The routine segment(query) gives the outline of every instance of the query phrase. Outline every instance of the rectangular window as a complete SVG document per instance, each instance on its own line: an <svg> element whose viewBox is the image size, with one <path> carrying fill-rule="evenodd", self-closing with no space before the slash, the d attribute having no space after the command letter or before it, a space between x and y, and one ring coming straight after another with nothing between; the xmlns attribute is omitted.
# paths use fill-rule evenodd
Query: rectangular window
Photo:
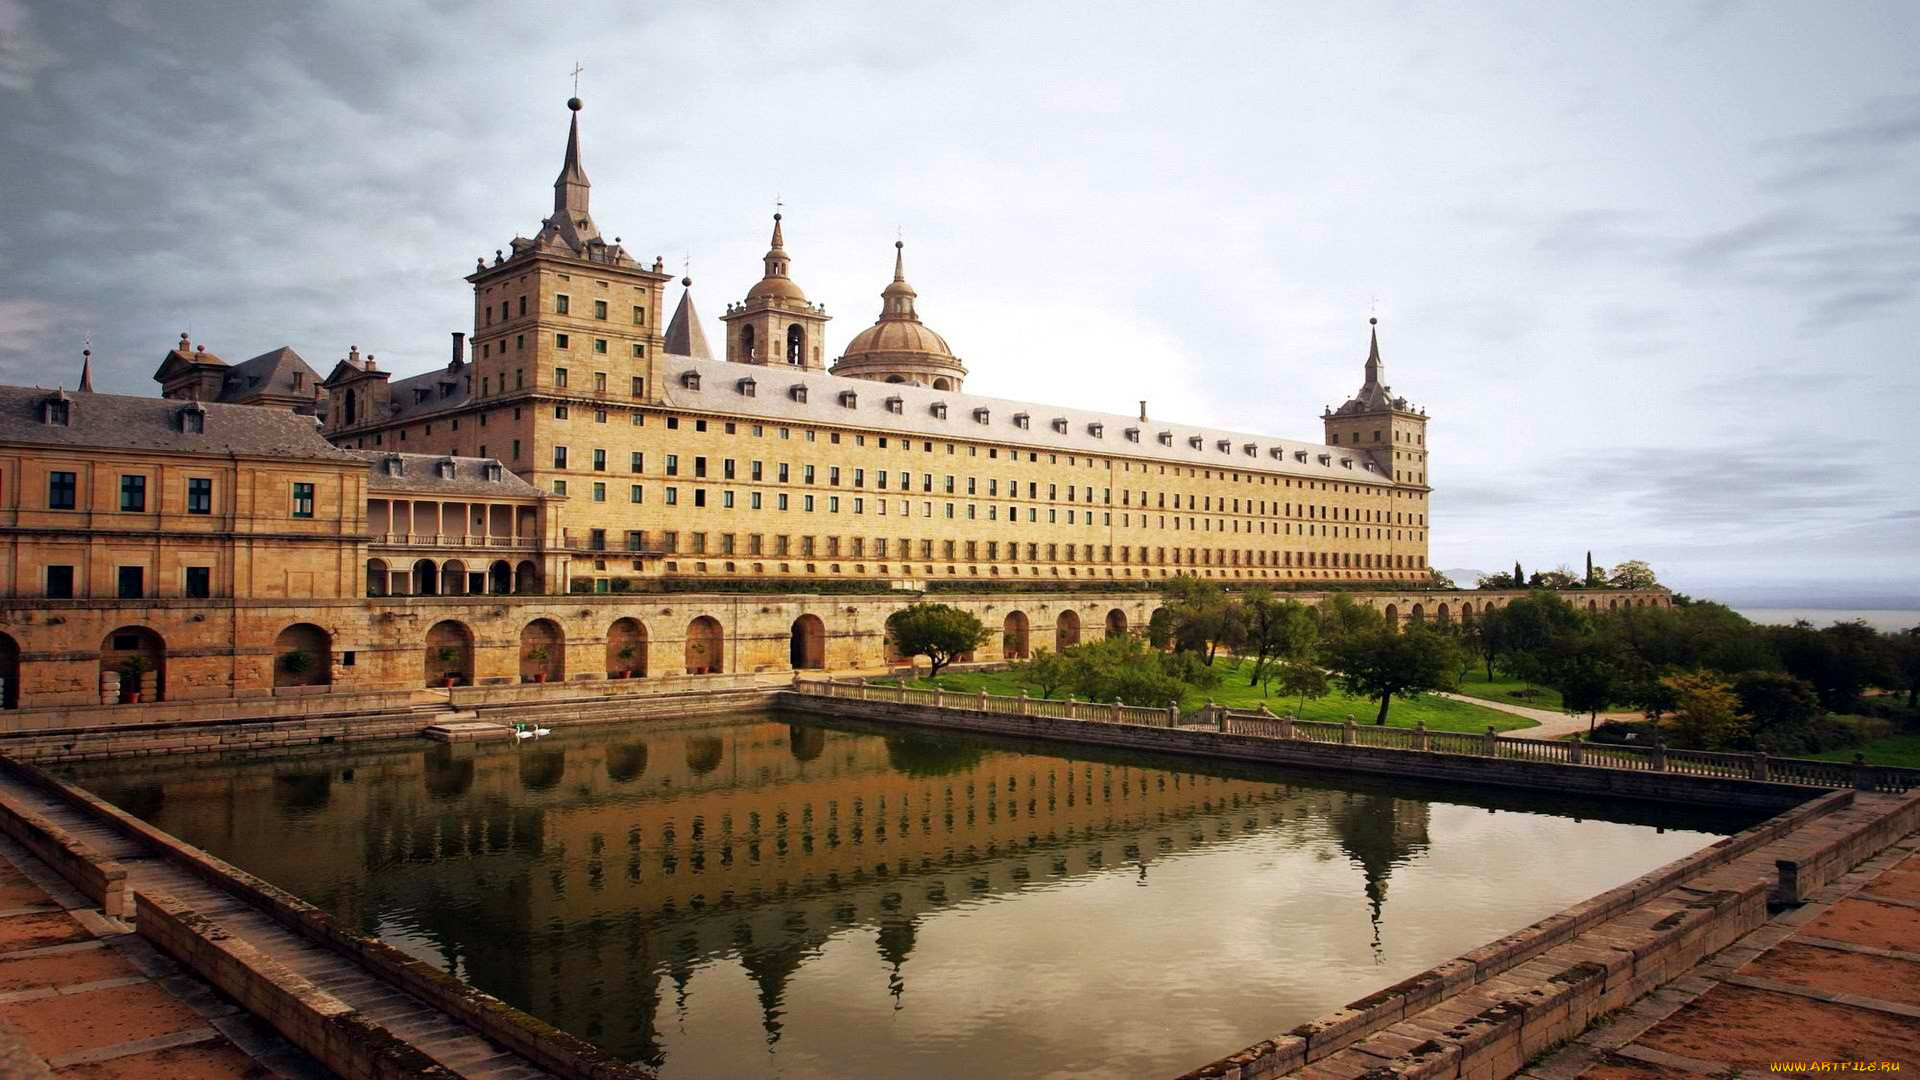
<svg viewBox="0 0 1920 1080"><path fill-rule="evenodd" d="M592 497L594 502L606 502L606 485L602 482L596 482L593 486L593 493Z"/></svg>
<svg viewBox="0 0 1920 1080"><path fill-rule="evenodd" d="M678 505L677 488L670 486L665 489L665 501L667 505Z"/></svg>
<svg viewBox="0 0 1920 1080"><path fill-rule="evenodd" d="M566 314L570 313L570 296L566 294L557 294L555 297L555 310L557 314Z"/></svg>
<svg viewBox="0 0 1920 1080"><path fill-rule="evenodd" d="M189 598L209 598L211 594L211 568L205 567L190 566L185 568L184 595Z"/></svg>
<svg viewBox="0 0 1920 1080"><path fill-rule="evenodd" d="M606 320L608 317L608 303L604 300L594 300L594 318L600 320Z"/></svg>
<svg viewBox="0 0 1920 1080"><path fill-rule="evenodd" d="M186 509L189 514L210 514L211 510L213 481L209 478L189 478L187 486Z"/></svg>
<svg viewBox="0 0 1920 1080"><path fill-rule="evenodd" d="M643 502L643 486L638 484L631 485L630 496L630 502L638 504Z"/></svg>
<svg viewBox="0 0 1920 1080"><path fill-rule="evenodd" d="M631 378L631 396L634 398L640 398L644 397L644 377L635 376Z"/></svg>
<svg viewBox="0 0 1920 1080"><path fill-rule="evenodd" d="M555 348L561 350L568 350L570 347L570 342L569 335L562 333L557 333L555 336Z"/></svg>
<svg viewBox="0 0 1920 1080"><path fill-rule="evenodd" d="M144 512L146 505L146 477L142 475L122 475L120 482L120 509L124 512Z"/></svg>
<svg viewBox="0 0 1920 1080"><path fill-rule="evenodd" d="M597 448L593 450L593 467L594 471L606 471L607 465L606 450Z"/></svg>
<svg viewBox="0 0 1920 1080"><path fill-rule="evenodd" d="M665 474L669 476L678 476L678 457L675 453L666 455L665 470Z"/></svg>
<svg viewBox="0 0 1920 1080"><path fill-rule="evenodd" d="M568 457L568 448L565 446L557 445L553 447L553 467L557 469L563 469L567 467Z"/></svg>
<svg viewBox="0 0 1920 1080"><path fill-rule="evenodd" d="M554 369L554 381L556 386L564 388L568 386L568 369L558 367Z"/></svg>
<svg viewBox="0 0 1920 1080"><path fill-rule="evenodd" d="M630 471L637 474L644 472L644 453L640 452L632 452L630 455Z"/></svg>
<svg viewBox="0 0 1920 1080"><path fill-rule="evenodd" d="M313 518L315 514L315 484L296 482L292 484L292 516L296 518Z"/></svg>
<svg viewBox="0 0 1920 1080"><path fill-rule="evenodd" d="M135 599L144 597L144 567L136 566L122 566L117 568L117 597L124 599Z"/></svg>
<svg viewBox="0 0 1920 1080"><path fill-rule="evenodd" d="M636 305L632 307L632 320L635 325L644 325L645 320L644 316L645 312L642 306Z"/></svg>
<svg viewBox="0 0 1920 1080"><path fill-rule="evenodd" d="M74 567L70 565L54 565L46 567L46 581L45 596L50 599L72 599L74 595Z"/></svg>
<svg viewBox="0 0 1920 1080"><path fill-rule="evenodd" d="M595 338L594 341L593 351L597 354L604 354L608 353L608 340Z"/></svg>
<svg viewBox="0 0 1920 1080"><path fill-rule="evenodd" d="M77 474L69 471L55 471L49 473L47 505L49 509L74 509L76 504Z"/></svg>

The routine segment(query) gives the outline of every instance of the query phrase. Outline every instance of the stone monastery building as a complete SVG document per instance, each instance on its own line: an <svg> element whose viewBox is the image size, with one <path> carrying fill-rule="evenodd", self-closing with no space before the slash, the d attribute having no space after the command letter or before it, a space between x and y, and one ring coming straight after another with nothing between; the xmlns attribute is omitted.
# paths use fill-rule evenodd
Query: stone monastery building
<svg viewBox="0 0 1920 1080"><path fill-rule="evenodd" d="M777 213L761 280L722 314L723 348L711 348L683 278L672 318L663 319L672 277L603 237L590 212L577 101L550 217L471 272L475 319L441 369L397 379L355 348L323 379L288 347L232 365L182 336L157 367L158 398L93 393L89 356L76 391L0 386L0 734L309 710L403 709L428 686L460 705L551 694L548 684L595 680L593 695L732 688L792 670L874 668L893 661L885 620L926 592L999 630L966 660L990 663L1145 627L1160 604L1151 584L1181 574L1299 591L1354 585L1390 619L1469 619L1512 595L1429 591L1426 417L1386 386L1376 337L1357 394L1323 416L1323 441L1265 436L969 394L969 370L920 315L899 244L875 322L834 351L824 310L798 284ZM1666 603L1654 593L1605 603Z"/></svg>
<svg viewBox="0 0 1920 1080"><path fill-rule="evenodd" d="M468 277L475 294L471 343L458 333L446 368L398 380L355 351L326 377L325 435L339 447L496 459L540 490L567 497L564 536L575 554L568 574L604 591L623 578L734 576L1116 580L1192 575L1271 582L1410 581L1428 577L1427 417L1385 385L1377 338L1371 342L1361 389L1324 419L1324 442L1245 434L1149 419L1032 403L964 394L968 372L941 336L921 321L899 243L877 319L834 356L827 344L827 315L797 283L777 213L761 280L725 311L723 359L707 345L686 280L670 321L662 318L672 279L605 238L591 215L576 100L551 214L532 238L518 237ZM388 519L391 529L420 531L418 522ZM400 592L406 575L396 566L389 589Z"/></svg>

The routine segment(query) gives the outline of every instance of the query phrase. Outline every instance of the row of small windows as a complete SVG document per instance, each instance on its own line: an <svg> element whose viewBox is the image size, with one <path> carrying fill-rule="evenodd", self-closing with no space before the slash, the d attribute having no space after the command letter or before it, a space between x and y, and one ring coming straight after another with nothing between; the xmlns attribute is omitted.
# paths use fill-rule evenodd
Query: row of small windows
<svg viewBox="0 0 1920 1080"><path fill-rule="evenodd" d="M78 473L56 470L48 473L46 507L51 510L78 510ZM118 505L120 512L146 512L148 508L148 476L141 474L124 474L119 477ZM206 516L212 513L214 481L210 478L188 477L185 490L185 513ZM315 516L316 487L313 483L292 482L289 502L290 516L294 518L311 518Z"/></svg>
<svg viewBox="0 0 1920 1080"><path fill-rule="evenodd" d="M601 321L608 321L610 317L610 303L604 299L593 299L591 303L592 318ZM555 314L565 315L571 314L572 297L568 294L555 294ZM636 304L631 306L631 320L633 325L646 326L646 307ZM505 322L515 317L511 301L501 300L498 307L498 321ZM490 300L483 309L484 325L492 325L495 320L495 310ZM517 298L517 315L522 318L528 314L528 296L522 295Z"/></svg>
<svg viewBox="0 0 1920 1080"><path fill-rule="evenodd" d="M75 566L62 564L43 567L41 596L47 599L65 600L83 598L79 595L77 570ZM140 599L149 597L146 566L116 566L113 577L113 597L120 599ZM179 596L187 598L210 598L212 594L212 568L205 566L182 567Z"/></svg>

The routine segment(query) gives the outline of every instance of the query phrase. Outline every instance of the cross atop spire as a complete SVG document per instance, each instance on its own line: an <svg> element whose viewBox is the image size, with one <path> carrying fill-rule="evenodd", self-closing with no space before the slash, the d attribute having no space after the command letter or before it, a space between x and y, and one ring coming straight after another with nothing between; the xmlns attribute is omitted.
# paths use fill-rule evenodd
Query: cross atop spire
<svg viewBox="0 0 1920 1080"><path fill-rule="evenodd" d="M1377 337L1377 317L1370 317L1370 345L1369 354L1365 364L1365 386L1382 386L1383 364L1380 356Z"/></svg>

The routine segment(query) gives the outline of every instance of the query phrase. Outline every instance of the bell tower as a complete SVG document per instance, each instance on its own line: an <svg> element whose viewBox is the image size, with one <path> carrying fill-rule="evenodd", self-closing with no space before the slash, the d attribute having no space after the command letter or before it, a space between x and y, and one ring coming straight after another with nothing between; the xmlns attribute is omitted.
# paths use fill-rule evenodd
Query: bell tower
<svg viewBox="0 0 1920 1080"><path fill-rule="evenodd" d="M790 261L783 242L782 214L775 213L770 250L763 257L764 275L741 302L729 305L721 321L727 326L725 356L730 362L789 367L814 371L824 370L824 329L829 318L823 305L810 303L789 274Z"/></svg>

